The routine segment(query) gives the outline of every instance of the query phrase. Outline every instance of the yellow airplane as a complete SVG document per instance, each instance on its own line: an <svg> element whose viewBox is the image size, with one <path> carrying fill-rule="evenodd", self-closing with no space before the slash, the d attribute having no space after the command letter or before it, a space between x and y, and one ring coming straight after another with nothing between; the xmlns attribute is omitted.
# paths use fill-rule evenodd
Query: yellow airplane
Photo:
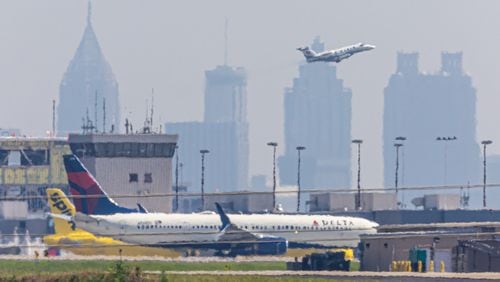
<svg viewBox="0 0 500 282"><path fill-rule="evenodd" d="M74 223L61 218L53 217L55 234L44 236L43 241L50 247L61 248L80 255L113 255L136 256L150 256L173 257L178 257L180 253L168 249L129 245L123 242L107 237L100 237L81 229L75 227ZM74 216L76 212L74 205L69 200L63 191L57 188L46 188L50 212L55 215L61 215Z"/></svg>

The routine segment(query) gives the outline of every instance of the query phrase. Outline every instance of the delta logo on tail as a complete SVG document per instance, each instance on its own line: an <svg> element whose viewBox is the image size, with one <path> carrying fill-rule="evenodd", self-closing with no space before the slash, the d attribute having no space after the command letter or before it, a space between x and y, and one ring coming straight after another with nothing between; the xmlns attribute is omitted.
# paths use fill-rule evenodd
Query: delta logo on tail
<svg viewBox="0 0 500 282"><path fill-rule="evenodd" d="M138 209L132 209L120 206L109 197L92 175L75 155L65 155L63 156L65 168L67 173L71 196L74 196L73 200L76 210L77 211L89 215L106 215L118 213L143 213L147 212L140 204Z"/></svg>

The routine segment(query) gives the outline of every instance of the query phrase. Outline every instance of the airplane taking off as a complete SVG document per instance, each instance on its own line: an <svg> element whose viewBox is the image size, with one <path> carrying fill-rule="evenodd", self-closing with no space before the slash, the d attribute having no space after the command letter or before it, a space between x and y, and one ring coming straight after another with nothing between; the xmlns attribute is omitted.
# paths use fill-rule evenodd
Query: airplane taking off
<svg viewBox="0 0 500 282"><path fill-rule="evenodd" d="M375 49L375 46L367 44L361 43L356 44L337 49L326 51L319 53L314 52L309 46L302 48L297 48L297 50L301 51L306 59L308 63L317 62L334 62L338 63L345 59L346 59L357 53L358 53Z"/></svg>
<svg viewBox="0 0 500 282"><path fill-rule="evenodd" d="M83 201L80 205L76 205L77 213L74 218L78 227L102 236L109 236L129 243L167 247L209 248L214 249L221 248L225 250L229 247L233 254L261 254L280 254L284 249L285 241L292 247L356 247L359 242L360 234L376 233L377 223L361 218L342 216L320 215L255 214L234 214L226 215L221 208L217 207L218 215L214 213L189 214L145 213L121 213L97 215L83 211L100 210L99 206L87 207L81 205L94 204L90 201ZM70 186L77 185L81 188L93 186L93 190L81 191L78 195L85 194L93 199L100 198L109 198L105 201L93 201L98 205L111 200L92 176L82 177L86 174L90 174L76 156L68 155L63 158ZM73 178L77 175L81 180ZM76 191L72 186L70 191Z"/></svg>

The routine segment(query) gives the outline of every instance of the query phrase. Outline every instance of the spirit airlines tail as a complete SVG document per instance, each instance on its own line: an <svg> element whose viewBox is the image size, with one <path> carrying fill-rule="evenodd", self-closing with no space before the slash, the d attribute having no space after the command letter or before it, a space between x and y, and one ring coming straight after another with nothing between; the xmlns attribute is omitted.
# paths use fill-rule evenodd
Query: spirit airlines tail
<svg viewBox="0 0 500 282"><path fill-rule="evenodd" d="M95 234L112 236L126 242L138 244L165 246L184 246L203 245L207 246L224 241L231 243L237 232L240 236L237 240L252 241L247 238L270 238L277 244L273 247L278 248L282 238L286 239L290 247L356 247L359 241L359 234L376 233L376 228L378 224L362 218L325 215L297 215L275 214L236 214L226 215L221 209L217 209L219 214L177 214L155 213L122 213L99 215L89 213L83 214L82 205L76 205L77 213L75 218L78 226ZM76 169L82 174L90 174L81 163L76 156L65 156L65 165L71 164L77 166L69 169ZM78 193L94 197L93 190L89 189ZM99 192L98 197L105 197L112 201L104 192ZM107 201L101 201L95 205L95 210L100 210L99 203ZM228 234L227 229L229 225L233 231ZM75 182L69 180L70 186ZM70 191L75 191L72 186ZM72 177L69 172L68 178Z"/></svg>
<svg viewBox="0 0 500 282"><path fill-rule="evenodd" d="M297 50L301 51L306 59L308 63L315 62L334 62L338 63L345 59L346 59L357 53L358 53L375 49L375 46L367 44L361 43L356 44L337 49L326 51L319 53L314 52L309 46L301 48L297 48Z"/></svg>
<svg viewBox="0 0 500 282"><path fill-rule="evenodd" d="M129 245L121 241L115 240L109 237L105 237L97 236L82 229L76 228L74 221L68 221L67 218L75 217L76 211L74 205L71 203L62 190L54 188L48 188L46 191L51 214L54 222L55 234L44 236L43 240L48 246L61 247L74 253L81 255L111 255L115 256L120 253L126 256L151 256L174 257L178 257L180 254L172 250ZM64 219L58 217L64 217Z"/></svg>
<svg viewBox="0 0 500 282"><path fill-rule="evenodd" d="M76 228L75 223L73 220L68 221L57 217L62 216L70 218L74 217L76 213L75 208L66 196L60 189L54 188L48 188L46 191L51 214L53 215L55 234L44 236L44 242L50 245L57 245L61 242L63 242L67 245L73 245L92 244L96 243L101 244L118 244L121 243L110 238L99 238L86 231Z"/></svg>

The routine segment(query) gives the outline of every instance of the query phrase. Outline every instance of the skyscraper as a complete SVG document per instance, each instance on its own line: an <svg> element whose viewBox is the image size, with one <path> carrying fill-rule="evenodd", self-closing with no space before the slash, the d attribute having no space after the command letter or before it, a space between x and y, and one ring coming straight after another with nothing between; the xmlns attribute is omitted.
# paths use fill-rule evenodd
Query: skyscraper
<svg viewBox="0 0 500 282"><path fill-rule="evenodd" d="M418 53L399 53L397 59L397 71L391 77L384 93L384 181L386 187L395 187L395 165L396 153L394 145L396 137L401 136L406 137L400 152L399 186L438 185L478 183L481 166L479 146L476 141L476 91L472 84L471 77L462 70L462 53L451 53L443 52L441 58L441 70L433 75L420 72L418 66Z"/></svg>
<svg viewBox="0 0 500 282"><path fill-rule="evenodd" d="M248 185L248 172L249 152L246 95L246 74L244 68L235 68L224 65L205 72L206 81L205 86L205 110L203 122L189 122L169 123L165 124L167 132L179 135L179 147L178 152L183 165L183 176L186 183L190 184L190 192L199 187L200 179L200 149L207 149L211 152L206 156L205 191L211 192L218 191L233 191L246 189Z"/></svg>
<svg viewBox="0 0 500 282"><path fill-rule="evenodd" d="M225 65L222 66L218 66L213 70L209 70L205 72L206 83L205 84L205 103L204 122L228 122L247 123L247 117L246 84L246 72L242 67L235 68Z"/></svg>
<svg viewBox="0 0 500 282"><path fill-rule="evenodd" d="M60 85L60 90L57 123L58 134L63 135L70 132L80 132L83 124L82 119L88 119L94 121L94 126L100 131L110 131L111 127L119 128L120 120L119 97L118 85L111 68L104 56L99 45L97 38L92 26L91 17L91 5L89 1L87 23L80 44L65 73Z"/></svg>
<svg viewBox="0 0 500 282"><path fill-rule="evenodd" d="M307 147L302 153L303 162L301 175L303 187L312 188L350 188L351 173L350 169L351 155L351 90L344 87L343 80L336 78L336 65L325 63L306 63L299 66L299 77L294 79L292 87L285 90L284 100L285 114L285 155L279 158L280 182L286 185L297 185L297 146L303 146ZM316 52L324 52L324 45L317 37L312 44L312 49Z"/></svg>

